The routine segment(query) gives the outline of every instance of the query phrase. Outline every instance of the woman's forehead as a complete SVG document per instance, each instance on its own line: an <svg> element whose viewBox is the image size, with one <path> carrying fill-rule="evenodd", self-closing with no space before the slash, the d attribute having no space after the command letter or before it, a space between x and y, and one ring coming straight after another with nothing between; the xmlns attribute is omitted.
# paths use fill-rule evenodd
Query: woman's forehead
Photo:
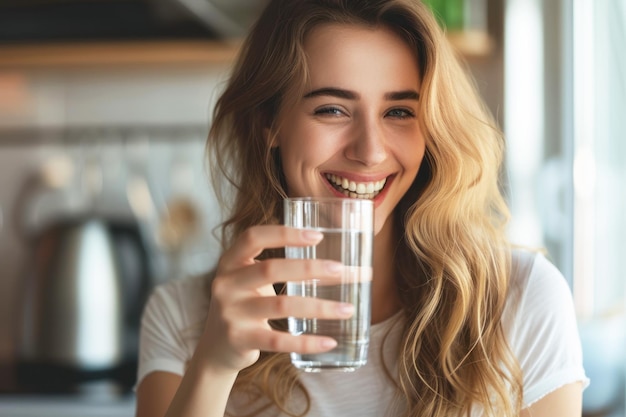
<svg viewBox="0 0 626 417"><path fill-rule="evenodd" d="M408 43L395 32L384 26L371 27L362 25L324 24L309 33L304 45L306 60L306 70L310 89L324 85L350 86L361 87L365 84L374 83L390 90L403 90L410 87L419 89L419 73L417 53Z"/></svg>

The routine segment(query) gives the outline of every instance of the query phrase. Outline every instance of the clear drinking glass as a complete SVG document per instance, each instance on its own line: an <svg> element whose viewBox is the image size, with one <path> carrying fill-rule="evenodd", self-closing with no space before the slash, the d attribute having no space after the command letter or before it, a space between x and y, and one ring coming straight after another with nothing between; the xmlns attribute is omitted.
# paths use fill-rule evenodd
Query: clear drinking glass
<svg viewBox="0 0 626 417"><path fill-rule="evenodd" d="M341 262L344 266L340 282L324 282L314 279L303 281L286 283L287 295L315 297L354 304L355 308L353 316L348 319L335 320L289 317L288 324L290 333L297 335L308 334L330 336L338 342L337 346L329 352L314 354L291 353L291 360L294 366L308 372L317 372L327 369L346 371L353 371L366 363L368 350L371 312L371 290L374 226L374 209L372 201L361 199L337 198L289 198L284 200L284 220L286 226L315 230L323 233L324 237L318 245L306 247L286 247L286 257L294 259L327 259Z"/></svg>

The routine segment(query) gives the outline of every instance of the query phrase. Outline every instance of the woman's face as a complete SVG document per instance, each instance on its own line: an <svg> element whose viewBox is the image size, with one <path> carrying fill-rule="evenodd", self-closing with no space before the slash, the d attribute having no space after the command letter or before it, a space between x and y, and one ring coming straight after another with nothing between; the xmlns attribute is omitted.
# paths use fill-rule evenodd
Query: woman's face
<svg viewBox="0 0 626 417"><path fill-rule="evenodd" d="M412 184L422 161L425 149L425 143L417 118L419 102L420 78L416 55L401 38L386 28L373 29L360 26L329 24L314 29L307 38L305 43L310 81L303 96L296 99L296 105L285 106L280 113L280 127L275 145L279 147L289 196L334 196L372 199L375 204L375 231L380 231L402 197Z"/></svg>

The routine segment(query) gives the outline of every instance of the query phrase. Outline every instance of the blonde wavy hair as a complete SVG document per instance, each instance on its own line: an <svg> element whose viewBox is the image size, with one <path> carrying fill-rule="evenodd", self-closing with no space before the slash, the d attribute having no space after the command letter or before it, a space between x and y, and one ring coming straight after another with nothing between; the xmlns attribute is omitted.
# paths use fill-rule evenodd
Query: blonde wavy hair
<svg viewBox="0 0 626 417"><path fill-rule="evenodd" d="M308 33L320 24L331 23L390 28L416 50L422 82L418 115L426 142L426 154L414 184L393 212L401 239L397 253L397 285L406 320L398 354L398 374L389 381L397 385L397 408L406 416L469 416L475 405L482 407L484 416L518 416L522 399L521 370L506 341L501 322L507 296L510 267L510 246L504 233L509 214L498 183L505 143L466 70L462 67L429 9L418 0L277 0L271 2L246 38L230 79L216 106L207 147L216 189L234 196L230 202L231 216L223 223L222 242L227 248L241 232L253 225L276 223L282 218L282 200L286 193L279 155L269 147L263 131L277 132L280 112L307 82L307 61L303 46ZM311 403L287 355L264 352L258 362L241 372L234 387L265 401L261 408L276 407L290 416L306 415ZM304 393L307 403L302 412L291 409L289 399L294 389ZM282 320L271 323L277 329L286 329ZM266 251L262 257L281 256L276 252Z"/></svg>

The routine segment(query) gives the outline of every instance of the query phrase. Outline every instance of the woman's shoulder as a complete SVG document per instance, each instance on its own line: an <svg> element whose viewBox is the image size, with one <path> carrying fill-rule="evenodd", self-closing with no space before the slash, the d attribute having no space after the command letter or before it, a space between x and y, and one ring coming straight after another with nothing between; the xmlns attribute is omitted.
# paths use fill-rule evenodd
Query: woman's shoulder
<svg viewBox="0 0 626 417"><path fill-rule="evenodd" d="M191 358L206 314L206 307L208 303L205 290L208 277L202 276L195 276L187 278L168 281L158 284L151 293L143 313L139 344L140 346L138 376L137 382L142 380L147 374L153 371L165 371L181 375L184 371L186 362Z"/></svg>
<svg viewBox="0 0 626 417"><path fill-rule="evenodd" d="M542 253L520 250L515 250L513 254L510 286L503 319L503 323L513 340L520 338L534 338L545 332L552 332L554 327L564 330L563 326L573 327L567 331L574 337L576 333L576 323L572 292L567 281L561 272Z"/></svg>
<svg viewBox="0 0 626 417"><path fill-rule="evenodd" d="M163 282L157 285L154 289L148 301L146 311L158 311L162 315L170 316L172 318L182 326L188 325L200 319L206 313L208 305L208 291L209 277L205 274Z"/></svg>
<svg viewBox="0 0 626 417"><path fill-rule="evenodd" d="M527 250L515 249L512 254L510 281L507 300L503 318L503 324L513 338L521 333L531 334L535 331L548 325L552 322L556 325L560 322L575 322L572 292L566 279L553 263L548 260L542 253Z"/></svg>
<svg viewBox="0 0 626 417"><path fill-rule="evenodd" d="M533 296L546 292L556 291L560 293L564 291L568 293L570 292L568 283L563 275L553 263L540 252L522 249L516 249L512 251L510 282L511 291L510 296L517 297L524 297Z"/></svg>
<svg viewBox="0 0 626 417"><path fill-rule="evenodd" d="M582 381L585 387L588 381L582 366L582 354L571 288L562 273L543 254L524 250L515 250L513 254L510 292L504 316L503 325L509 344L521 367L524 378L524 405L528 406L555 389L575 381Z"/></svg>
<svg viewBox="0 0 626 417"><path fill-rule="evenodd" d="M204 275L199 275L176 279L177 280L170 280L160 283L155 287L153 292L156 296L165 297L172 297L176 298L181 297L185 299L194 298L194 299L207 293L208 277L205 273Z"/></svg>

